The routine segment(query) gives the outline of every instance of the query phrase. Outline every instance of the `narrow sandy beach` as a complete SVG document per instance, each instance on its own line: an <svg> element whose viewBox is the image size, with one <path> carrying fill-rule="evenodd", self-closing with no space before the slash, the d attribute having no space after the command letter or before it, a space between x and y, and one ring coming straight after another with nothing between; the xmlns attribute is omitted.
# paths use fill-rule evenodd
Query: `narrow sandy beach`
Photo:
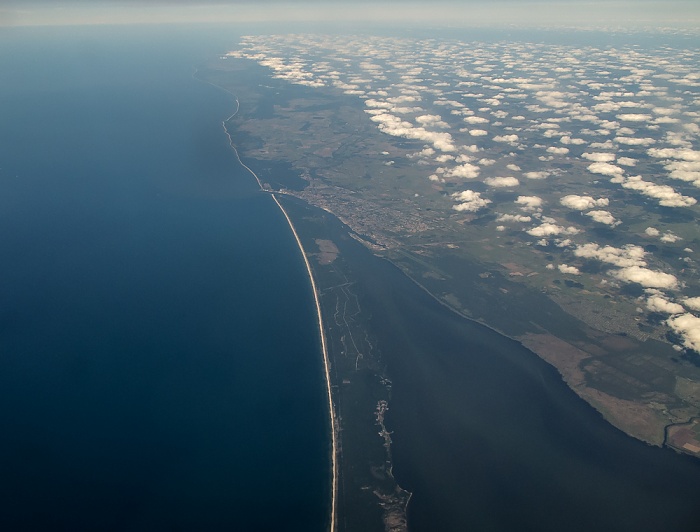
<svg viewBox="0 0 700 532"><path fill-rule="evenodd" d="M337 491L338 485L337 462L337 430L336 419L332 397L330 370L330 365L324 328L322 318L320 303L315 281L310 264L300 239L292 222L286 211L279 201L276 195L272 194L273 199L284 215L295 237L305 263L311 283L317 312L319 330L323 355L329 415L332 431L332 487L331 510L330 531L335 532Z"/></svg>
<svg viewBox="0 0 700 532"><path fill-rule="evenodd" d="M275 194L270 194L285 217L298 245L308 273L311 284L316 307L324 366L329 417L332 436L331 460L332 468L330 522L329 528L330 532L336 532L337 495L338 489L338 429L332 394L329 357L318 291L311 267L300 238L287 212L279 201ZM262 183L256 173L241 161L239 154L227 129L226 123L236 115L240 108L239 100L234 96L236 104L236 110L222 122L222 126L228 138L230 146L233 150L240 165L246 169L256 180L261 190L264 190Z"/></svg>

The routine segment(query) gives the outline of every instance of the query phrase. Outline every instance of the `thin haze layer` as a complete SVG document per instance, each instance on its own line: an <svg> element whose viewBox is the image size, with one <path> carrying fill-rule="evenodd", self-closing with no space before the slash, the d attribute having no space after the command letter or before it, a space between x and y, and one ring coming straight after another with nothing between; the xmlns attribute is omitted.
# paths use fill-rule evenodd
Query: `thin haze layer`
<svg viewBox="0 0 700 532"><path fill-rule="evenodd" d="M595 2L543 0L534 2L490 1L476 0L467 2L445 1L428 5L424 2L382 0L375 2L288 1L265 1L261 2L204 0L200 2L189 0L100 1L74 0L67 2L48 2L44 0L7 0L0 8L0 26L32 25L234 22L322 22L408 24L445 24L456 27L481 25L504 26L513 25L539 27L553 26L604 27L654 27L697 28L700 20L700 6L695 2L680 1L660 2Z"/></svg>

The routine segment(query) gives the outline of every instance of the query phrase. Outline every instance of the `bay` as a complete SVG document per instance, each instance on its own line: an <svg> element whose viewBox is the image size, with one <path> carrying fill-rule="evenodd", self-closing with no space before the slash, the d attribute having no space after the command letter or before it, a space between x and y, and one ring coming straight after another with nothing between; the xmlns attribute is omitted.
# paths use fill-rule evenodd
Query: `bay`
<svg viewBox="0 0 700 532"><path fill-rule="evenodd" d="M406 277L395 265L375 255L349 235L351 230L325 211L285 197L284 204L309 250L317 239L331 240L340 251L330 267L316 267L323 308L333 310L337 302L332 289L340 275L350 282L358 311L352 319L360 322L380 355L391 383L391 396L384 422L391 435L392 474L400 486L412 493L406 510L410 531L519 530L544 531L696 531L700 522L700 462L695 458L636 440L611 425L565 384L556 370L519 343L451 311ZM367 519L362 525L349 526L347 530L368 529L373 508L369 504L365 507ZM366 445L383 443L380 434L367 432ZM347 479L359 464L345 461L342 466ZM362 431L366 425L345 426L341 438L351 430ZM358 510L349 518L340 522L362 523ZM350 372L347 385L362 374ZM378 519L374 530L384 529Z"/></svg>
<svg viewBox="0 0 700 532"><path fill-rule="evenodd" d="M0 526L5 530L67 530L252 529L321 530L327 521L329 481L327 416L315 313L307 275L295 242L279 210L236 163L220 124L235 108L231 96L191 77L195 66L232 46L237 36L228 28L129 27L5 29L0 37L0 250L0 427Z"/></svg>

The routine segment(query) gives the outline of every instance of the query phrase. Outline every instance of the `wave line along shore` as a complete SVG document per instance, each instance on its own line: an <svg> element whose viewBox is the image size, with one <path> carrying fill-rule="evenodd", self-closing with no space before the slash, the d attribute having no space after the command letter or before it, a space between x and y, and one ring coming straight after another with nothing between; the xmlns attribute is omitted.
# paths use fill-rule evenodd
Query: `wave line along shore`
<svg viewBox="0 0 700 532"><path fill-rule="evenodd" d="M331 439L332 447L331 451L332 473L331 504L329 532L336 532L337 495L338 491L338 426L333 403L329 357L318 291L311 266L300 238L288 214L274 193L271 193L272 198L283 214L295 238L304 261L311 284L317 313L319 331L323 356L329 415L332 435ZM229 117L222 121L222 126L228 138L230 146L233 150L240 165L248 171L256 180L261 190L265 191L261 181L255 172L242 161L225 124L239 113L240 103L235 94L236 109ZM223 88L216 86L227 92L232 93Z"/></svg>

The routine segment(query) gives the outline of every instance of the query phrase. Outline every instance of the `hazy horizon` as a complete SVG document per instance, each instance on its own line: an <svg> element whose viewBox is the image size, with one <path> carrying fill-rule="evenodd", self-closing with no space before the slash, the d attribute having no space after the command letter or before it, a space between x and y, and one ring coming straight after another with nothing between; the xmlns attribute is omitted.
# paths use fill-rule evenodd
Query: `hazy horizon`
<svg viewBox="0 0 700 532"><path fill-rule="evenodd" d="M252 2L244 1L143 0L103 1L74 0L67 2L48 2L44 0L6 0L0 8L0 27L120 24L150 24L254 22L325 22L403 24L438 24L455 27L486 26L616 28L697 28L700 22L700 4L693 2L678 0L668 2L636 1L620 1L616 2L547 0L516 2L509 0L494 1L470 0L465 2L449 1L428 4L418 1L384 0L356 3L321 0Z"/></svg>

